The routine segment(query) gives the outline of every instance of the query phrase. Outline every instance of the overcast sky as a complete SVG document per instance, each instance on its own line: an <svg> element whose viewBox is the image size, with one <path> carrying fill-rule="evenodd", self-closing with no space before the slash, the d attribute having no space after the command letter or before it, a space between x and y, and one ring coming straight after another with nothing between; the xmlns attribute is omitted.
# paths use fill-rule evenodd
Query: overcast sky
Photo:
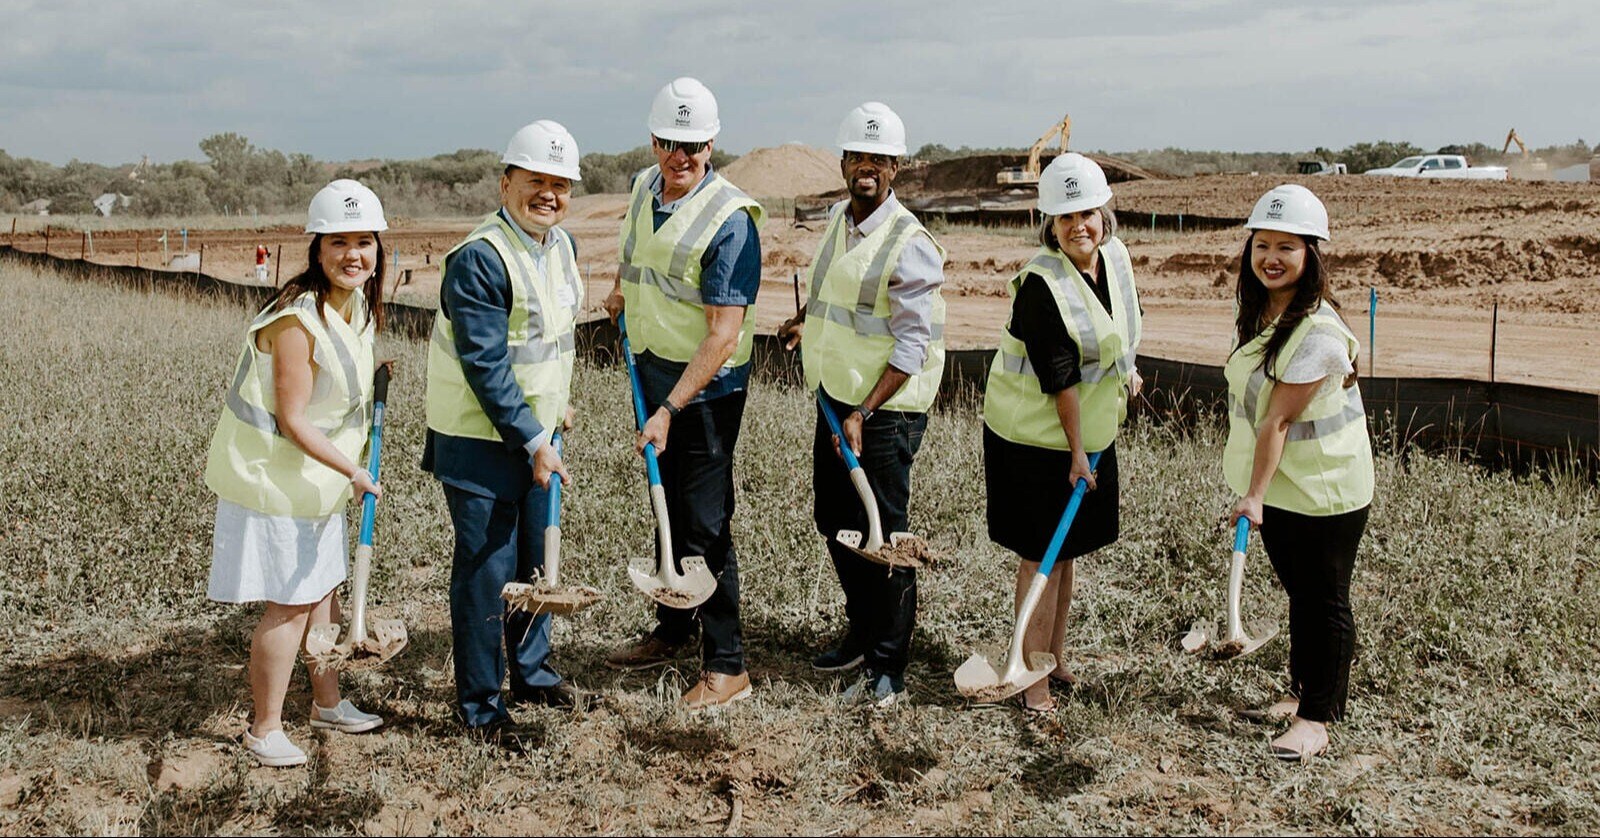
<svg viewBox="0 0 1600 838"><path fill-rule="evenodd" d="M781 3L693 0L642 3L614 0L333 3L327 2L0 1L0 149L61 164L71 158L107 163L201 157L197 140L223 130L242 133L258 146L330 159L421 157L462 148L500 148L519 125L542 117L564 122L585 151L619 151L646 141L645 116L654 91L676 75L696 75L718 95L724 129L718 144L733 153L794 140L826 146L847 109L870 98L888 102L907 122L910 145L1027 145L1064 112L1073 116L1073 148L1119 150L1165 147L1290 151L1379 139L1408 140L1426 147L1473 140L1498 145L1512 126L1532 145L1600 140L1600 11L1588 2L1372 2L1368 0L1011 2L1000 4L935 0Z"/></svg>

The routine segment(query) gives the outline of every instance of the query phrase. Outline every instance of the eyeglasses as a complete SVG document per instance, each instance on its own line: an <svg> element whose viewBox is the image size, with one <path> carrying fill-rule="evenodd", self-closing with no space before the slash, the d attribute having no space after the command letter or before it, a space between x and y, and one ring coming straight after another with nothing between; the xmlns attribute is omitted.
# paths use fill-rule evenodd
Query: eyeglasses
<svg viewBox="0 0 1600 838"><path fill-rule="evenodd" d="M687 155L693 157L706 149L711 141L677 141L653 137L654 141L659 148L669 155L680 149Z"/></svg>

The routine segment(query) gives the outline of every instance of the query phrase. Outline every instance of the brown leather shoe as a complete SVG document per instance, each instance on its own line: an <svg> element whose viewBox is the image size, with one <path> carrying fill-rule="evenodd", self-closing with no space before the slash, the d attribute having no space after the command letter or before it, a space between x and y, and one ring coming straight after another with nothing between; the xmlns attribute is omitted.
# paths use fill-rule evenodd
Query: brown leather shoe
<svg viewBox="0 0 1600 838"><path fill-rule="evenodd" d="M606 657L605 664L610 668L622 670L642 670L664 665L675 660L688 650L690 643L671 644L652 634L646 634L639 640L631 642L613 651Z"/></svg>
<svg viewBox="0 0 1600 838"><path fill-rule="evenodd" d="M748 671L735 675L704 671L696 685L684 697L683 701L686 709L692 712L709 708L726 706L750 696L752 692Z"/></svg>

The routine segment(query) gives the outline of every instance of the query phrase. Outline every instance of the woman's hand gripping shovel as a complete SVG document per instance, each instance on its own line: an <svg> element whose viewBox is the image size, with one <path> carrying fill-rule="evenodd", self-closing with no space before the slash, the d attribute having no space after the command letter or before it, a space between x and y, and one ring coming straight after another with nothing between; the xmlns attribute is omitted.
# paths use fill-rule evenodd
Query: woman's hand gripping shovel
<svg viewBox="0 0 1600 838"><path fill-rule="evenodd" d="M544 536L543 571L541 578L532 583L510 582L504 585L501 596L510 609L537 614L569 615L595 604L602 599L602 594L594 588L585 586L562 586L559 581L561 536L560 531L560 510L562 483L560 475L552 474L550 478L547 523ZM559 455L565 454L560 430L553 433L550 443Z"/></svg>
<svg viewBox="0 0 1600 838"><path fill-rule="evenodd" d="M1236 523L1228 586L1226 635L1218 636L1215 620L1202 620L1195 623L1188 634L1181 641L1182 648L1191 653L1207 653L1215 659L1227 659L1249 654L1259 649L1277 635L1279 627L1275 621L1268 619L1253 621L1246 631L1241 618L1241 597L1250 521L1241 514Z"/></svg>
<svg viewBox="0 0 1600 838"><path fill-rule="evenodd" d="M628 570L630 579L639 590L658 602L669 607L683 609L695 608L707 601L715 591L718 582L706 565L703 557L693 556L681 558L682 573L678 571L673 555L670 524L667 512L666 500L654 446L647 443L642 451L646 464L651 504L657 522L658 558L638 557L629 559ZM642 431L646 421L642 387L627 335L625 315L618 315L617 322L621 333L622 353L628 370L637 427Z"/></svg>
<svg viewBox="0 0 1600 838"><path fill-rule="evenodd" d="M335 669L354 670L368 669L381 665L400 652L408 643L407 629L400 619L374 619L368 631L366 607L373 548L376 496L367 492L363 497L363 510L352 585L352 613L349 632L344 643L338 643L339 626L333 622L311 626L306 636L305 650L319 668L331 666ZM381 444L388 386L391 375L388 363L378 366L374 378L374 413L369 445L368 469L375 483L379 477Z"/></svg>
<svg viewBox="0 0 1600 838"><path fill-rule="evenodd" d="M1025 661L1022 648L1025 631L1047 584L1051 572L1088 487L1087 479L1079 478L1037 571L1032 579L1016 616L1016 622L1008 653L1003 660L996 654L987 654L981 650L970 657L957 670L954 677L958 691L966 698L977 703L994 703L1019 693L1048 676L1057 664L1055 656L1048 652L1028 652ZM1102 452L1091 452L1088 457L1090 470L1097 468Z"/></svg>

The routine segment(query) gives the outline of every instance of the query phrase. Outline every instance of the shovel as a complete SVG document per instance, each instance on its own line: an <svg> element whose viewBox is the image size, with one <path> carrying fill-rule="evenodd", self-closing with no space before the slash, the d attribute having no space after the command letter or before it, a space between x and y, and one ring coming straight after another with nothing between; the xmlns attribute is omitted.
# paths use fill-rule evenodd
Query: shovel
<svg viewBox="0 0 1600 838"><path fill-rule="evenodd" d="M1214 659L1228 659L1249 654L1259 649L1277 635L1279 627L1275 621L1268 619L1253 621L1246 630L1241 618L1241 596L1250 520L1241 515L1236 523L1228 586L1226 635L1218 635L1215 620L1198 620L1181 641L1182 648L1191 653L1209 653Z"/></svg>
<svg viewBox="0 0 1600 838"><path fill-rule="evenodd" d="M672 548L670 523L654 445L646 444L643 451L646 463L651 503L657 525L658 545L658 560L641 557L629 558L628 570L631 581L641 591L661 604L672 608L687 609L698 607L711 597L717 586L717 581L706 565L703 557L695 556L681 558L682 573L676 569ZM617 322L621 333L622 353L629 373L636 423L641 432L646 420L642 388L627 336L625 316L619 315Z"/></svg>
<svg viewBox="0 0 1600 838"><path fill-rule="evenodd" d="M1032 579L1017 614L1016 623L1008 654L1003 659L992 651L980 650L965 661L955 672L957 690L965 697L976 703L994 703L1020 692L1048 676L1057 664L1055 656L1048 652L1029 652L1025 662L1022 648L1025 631L1047 584L1058 555L1088 487L1087 480L1080 477L1075 486L1037 572ZM1096 469L1102 452L1092 452L1088 456L1090 470Z"/></svg>
<svg viewBox="0 0 1600 838"><path fill-rule="evenodd" d="M900 532L890 534L886 544L879 508L867 477L857 458L845 440L840 422L820 389L817 395L817 403L830 429L839 442L839 450L843 457L852 483L864 507L868 521L868 530L865 534L855 530L840 530L836 535L836 540L847 548L870 561L891 567L921 568L927 566L934 558L925 541L910 533Z"/></svg>
<svg viewBox="0 0 1600 838"><path fill-rule="evenodd" d="M544 536L543 577L533 583L509 582L503 587L501 596L510 609L524 611L533 614L546 613L558 615L569 615L599 602L603 597L598 590L585 586L561 586L559 582L560 540L560 508L562 484L559 474L550 477L547 524ZM559 456L564 453L562 435L557 431L552 434L551 443Z"/></svg>
<svg viewBox="0 0 1600 838"><path fill-rule="evenodd" d="M361 670L376 667L398 654L408 643L408 634L400 619L373 619L369 635L366 610L368 587L373 549L376 496L367 492L363 497L363 510L352 585L352 614L348 636L342 644L338 642L339 626L333 622L310 626L305 641L305 650L319 669L330 666L337 670ZM376 483L379 477L381 444L388 386L391 374L389 366L385 363L376 370L374 378L374 407L368 469Z"/></svg>

